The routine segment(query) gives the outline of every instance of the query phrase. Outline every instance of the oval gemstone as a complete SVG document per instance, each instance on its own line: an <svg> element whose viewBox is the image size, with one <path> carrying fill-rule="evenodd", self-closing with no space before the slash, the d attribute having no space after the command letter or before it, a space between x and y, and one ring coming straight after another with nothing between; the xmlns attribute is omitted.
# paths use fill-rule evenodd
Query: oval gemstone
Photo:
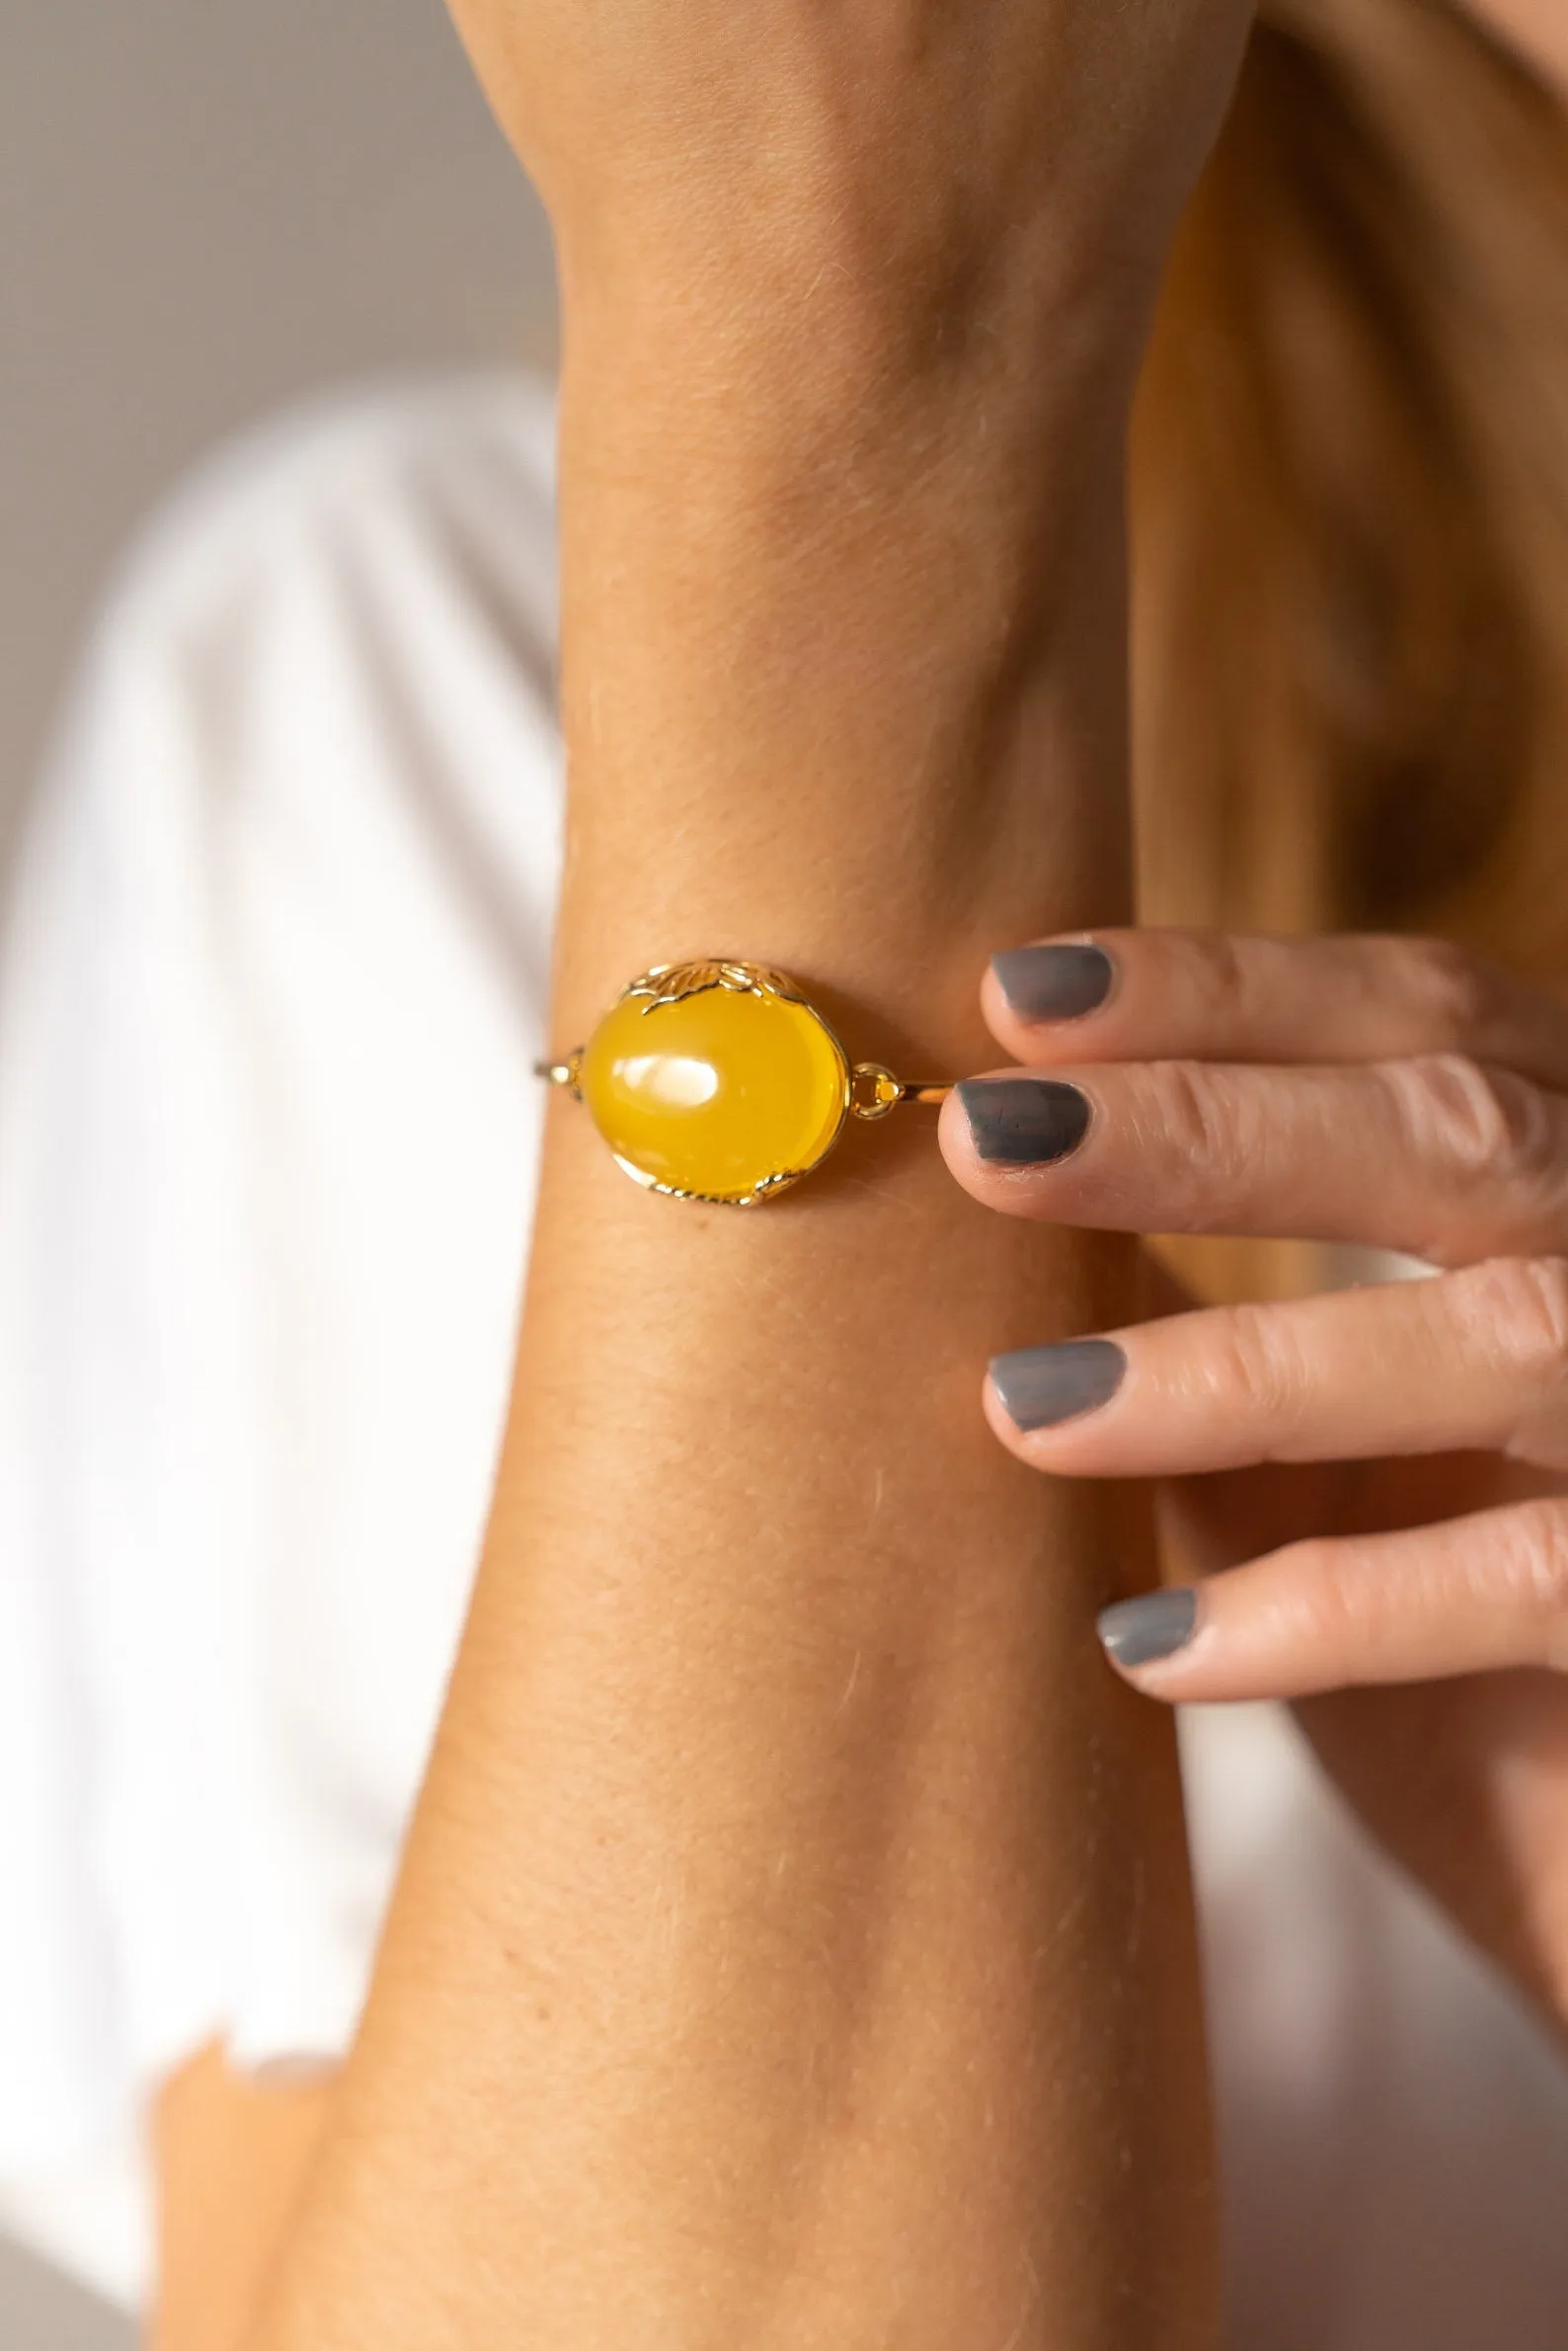
<svg viewBox="0 0 1568 2351"><path fill-rule="evenodd" d="M626 1167L653 1183L717 1201L745 1204L780 1179L804 1173L819 1162L835 1139L847 1111L848 1069L838 1041L809 1006L787 998L713 985L662 1005L634 995L622 999L601 1020L585 1049L579 1075L581 1092L600 1134Z"/></svg>

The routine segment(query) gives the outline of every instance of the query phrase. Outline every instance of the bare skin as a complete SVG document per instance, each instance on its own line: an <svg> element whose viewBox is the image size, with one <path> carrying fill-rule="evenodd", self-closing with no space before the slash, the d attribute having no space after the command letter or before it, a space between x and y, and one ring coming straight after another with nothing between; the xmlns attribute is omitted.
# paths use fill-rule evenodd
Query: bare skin
<svg viewBox="0 0 1568 2351"><path fill-rule="evenodd" d="M202 2050L165 2085L155 2111L153 2137L160 2186L158 2264L160 2290L153 2339L158 2351L234 2351L255 2323L277 2247L287 2232L330 2107L332 2082L324 2077L308 2083L256 2082L235 2074L215 2044Z"/></svg>
<svg viewBox="0 0 1568 2351"><path fill-rule="evenodd" d="M1471 12L1519 51L1547 82L1568 94L1568 9L1561 0L1471 0Z"/></svg>
<svg viewBox="0 0 1568 2351"><path fill-rule="evenodd" d="M856 1136L810 1188L746 1215L677 1207L629 1187L572 1104L553 1115L510 1431L474 1607L360 2032L275 2265L254 2351L618 2344L1161 2349L1213 2339L1213 2252L1194 1958L1170 1726L1107 1671L1092 1638L1095 1608L1152 1574L1147 1518L1135 1496L1042 1483L1000 1454L964 1399L996 1338L1129 1311L1130 1246L981 1216L945 1176L929 1122ZM556 988L564 1044L646 963L703 951L749 955L799 974L864 1054L924 1070L971 1067L983 1043L974 984L992 942L1126 909L1127 842L1121 468L1130 393L1166 238L1223 106L1246 12L1224 0L1104 10L1086 0L990 0L962 21L919 0L583 6L471 7L469 42L556 218L565 291L563 588L571 833Z"/></svg>
<svg viewBox="0 0 1568 2351"><path fill-rule="evenodd" d="M984 1385L985 1415L1009 1450L1055 1477L1131 1476L1163 1480L1183 1556L1208 1572L1191 1640L1165 1660L1127 1669L1137 1686L1167 1702L1288 1696L1327 1766L1369 1825L1557 2024L1568 2031L1568 1614L1564 1606L1568 1163L1563 1135L1568 1024L1563 998L1424 941L1255 942L1149 933L1099 935L1116 974L1103 1006L1065 1021L1020 1021L992 977L982 992L990 1025L1015 1061L1085 1087L1096 1104L1089 1138L1055 1168L984 1166L958 1107L947 1114L947 1154L962 1183L1005 1214L1091 1222L1108 1214L1163 1228L1321 1234L1423 1249L1446 1273L1300 1302L1195 1310L1172 1290L1165 1317L1089 1336L1120 1351L1124 1365L1103 1401L1045 1425L1019 1426L1006 1362ZM227 2292L244 2283L225 2248L280 2217L276 2170L303 2155L325 2103L309 2094L276 2100L229 2080L209 2054L166 2100L163 2155L210 2275L216 2223ZM235 2196L223 2156L253 2136L249 2195ZM193 2246L172 2245L171 2275L194 2277ZM189 2338L170 2311L170 2344Z"/></svg>
<svg viewBox="0 0 1568 2351"><path fill-rule="evenodd" d="M1418 1255L1440 1275L1297 1301L1192 1311L1106 1334L1126 1365L1102 1402L1056 1423L1021 1429L1004 1400L1021 1371L1002 1363L985 1384L986 1416L1011 1451L1052 1475L1161 1478L1188 1557L1211 1575L1195 1596L1191 1635L1168 1655L1128 1669L1137 1685L1167 1702L1291 1697L1323 1762L1373 1830L1564 2031L1568 2024L1568 1000L1430 940L1284 942L1150 932L1103 937L1117 977L1102 1006L1069 1021L1020 1021L993 975L984 989L995 1037L1015 1059L1081 1087L1094 1107L1083 1145L1054 1166L985 1165L956 1100L944 1113L944 1145L959 1181L993 1208L1029 1219L1349 1241Z"/></svg>
<svg viewBox="0 0 1568 2351"><path fill-rule="evenodd" d="M976 142L975 121L984 119L1006 145L1009 119L1045 127L1032 156L1017 150L1021 178L1010 181L1009 206L1021 185L1048 209L1065 192L1065 208L1058 217L1072 224L1037 275L1043 284L1056 273L1056 303L1038 310L1026 301L1010 313L1018 328L995 347L1003 353L1028 353L1049 378L1063 317L1084 321L1085 283L1103 281L1113 259L1129 297L1113 304L1114 319L1089 321L1090 348L1109 381L1119 368L1104 353L1124 339L1136 345L1140 295L1137 289L1164 232L1164 197L1187 174L1206 134L1204 106L1171 108L1166 145L1142 138L1144 157L1156 156L1153 168L1132 209L1095 202L1095 170L1076 171L1062 131L1075 120L1093 132L1095 76L1120 70L1108 47L1100 52L1088 39L1072 46L1073 11L1055 11L1066 44L1052 59L1050 88L1004 71L979 94L986 101L977 117L975 86L948 81L954 103L936 121L916 104L881 104L886 85L874 79L858 84L877 100L869 116L849 124L849 138L835 144L845 125L827 135L796 88L751 75L751 42L776 36L788 46L800 31L785 11L747 20L744 59L726 45L729 27L693 8L685 24L668 9L641 7L616 23L618 62L593 53L592 12L580 12L574 27L557 8L521 13L501 7L469 9L467 31L501 110L557 207L568 289L584 331L584 352L601 353L604 322L597 314L614 287L615 305L638 330L619 344L610 336L611 377L626 387L627 414L643 416L651 375L662 389L682 388L699 404L700 421L684 428L705 459L725 446L713 418L740 386L745 406L776 373L780 342L788 345L785 371L797 370L802 343L787 332L809 280L813 292L839 274L852 296L829 320L825 344L814 335L818 357L827 365L808 370L809 431L828 434L847 409L863 413L858 391L867 367L890 387L931 378L910 360L946 348L953 314L946 303L954 282L980 266L996 230L982 200L967 221L943 207L943 190L955 184L954 124L962 124L966 165ZM1226 1677L1232 1692L1268 1685L1285 1689L1321 1686L1352 1674L1357 1680L1399 1679L1412 1669L1411 1637L1428 1643L1417 1670L1463 1672L1481 1663L1498 1669L1460 1685L1417 1682L1411 1688L1317 1696L1302 1710L1307 1730L1372 1823L1540 1997L1560 2006L1564 1979L1561 1684L1535 1666L1513 1667L1482 1654L1498 1620L1470 1576L1432 1579L1422 1553L1406 1549L1406 1588L1420 1587L1430 1604L1413 1621L1399 1611L1381 1611L1374 1626L1350 1609L1334 1627L1339 1646L1325 1650L1322 1592L1340 1590L1338 1575L1308 1589L1308 1572L1329 1556L1321 1543L1269 1553L1269 1546L1305 1534L1337 1536L1507 1499L1523 1473L1485 1452L1368 1465L1349 1476L1343 1466L1215 1470L1213 1431L1195 1423L1187 1429L1190 1456L1151 1452L1146 1416L1141 1422L1126 1398L1120 1418L1020 1442L991 1394L986 1409L1006 1442L1028 1461L1068 1476L1199 1468L1201 1475L1170 1489L1183 1503L1184 1535L1204 1565L1222 1566L1267 1551L1293 1580L1287 1607L1272 1620L1238 1589L1233 1605L1222 1580L1210 1588L1206 1621L1211 1627L1223 1622L1227 1607L1251 1644L1251 1654L1213 1641L1164 1678L1158 1672L1137 1678L1156 1695L1214 1694ZM295 2187L332 2106L327 2092L289 2093L286 2130L278 2129L270 2096L227 2077L220 2063L205 2057L170 2087L160 2131L167 2205L174 2218L167 2245L174 2287L164 2310L166 2351L224 2351L248 2335L257 2281L268 2271L294 2190L281 2191L275 2169L286 2139L293 2135L287 2158ZM1109 597L1095 597L1093 618L1078 638L1080 674L1091 680L1076 716L1053 739L1053 753L1067 750L1061 787L1047 806L1053 823L1047 829L1054 855L1068 854L1069 868L1055 884L1037 867L1019 893L995 882L999 864L969 875L975 919L951 936L944 928L934 941L928 925L910 933L912 952L896 973L887 941L862 949L862 925L846 921L839 875L826 896L826 925L814 929L798 952L865 991L868 1011L885 993L890 1031L904 1043L911 973L961 968L984 932L984 946L1009 945L1022 934L1014 915L1021 910L1025 927L1044 928L1052 900L1057 920L1101 919L1108 910L1098 875L1115 864L1114 822L1087 823L1082 804L1069 806L1072 784L1091 792L1096 771L1115 770L1115 685L1106 686L1103 648L1110 641ZM891 1348L911 1342L970 1354L1071 1330L1088 1330L1093 1320L1071 1293L1090 1261L1053 1240L1030 1262L1034 1290L1017 1290L1021 1303L1012 1339L993 1314L980 1333L945 1306L918 1326L895 1300L887 1330ZM931 623L918 617L885 581L869 605L847 595L822 602L819 577L812 582L823 627L814 641L779 639L781 681L787 685L794 666L820 678L824 639L846 648L846 666L861 666L869 652L896 668L901 645L915 638L930 643ZM776 793L792 756L774 711L753 729L760 701L753 681L739 738L727 713L723 729L694 726L688 715L670 729L660 686L652 688L659 740L700 779L687 802L648 804L650 821L665 813L682 824L699 806L709 823L718 787L707 780L715 744L728 756L738 740ZM1211 1356L1231 1360L1224 1326L1203 1317L1161 1339L1133 1325L1110 1326L1137 1358L1145 1401L1157 1395L1163 1412L1189 1387ZM833 856L860 857L894 802L893 773L919 744L926 710L913 710L913 722L900 731L910 707L893 713L892 752L879 798L877 759L863 760L866 738L857 734L856 792L871 786L864 804L864 826L847 843L842 833L832 833ZM1482 11L1550 74L1568 76L1563 35L1568 13L1535 0L1489 0ZM223 2150L237 2185L228 2202L230 2241L239 2240L239 2254L216 2281L204 2276L190 2220L209 2190L215 2150ZM981 565L1000 558L1006 597L1016 599L1018 581L1032 576L1050 541L1027 531L1020 538L992 521L959 542ZM1399 1344L1398 1315L1428 1314L1419 1339L1434 1348L1435 1375L1445 1366L1463 1386L1462 1352L1438 1305L1386 1302L1391 1317L1365 1344ZM647 447L589 430L583 445L606 467L637 465L655 503L644 508L645 527L668 540L669 509L659 510L660 468L646 466ZM580 778L612 773L616 742L630 734L624 676L615 682L624 705L606 739L591 740L580 710L573 741ZM872 495L865 506L873 537L892 453L892 470L906 462L910 444L877 423L858 457L870 467ZM808 133L794 144L775 135L759 143L779 165L772 178L752 182L750 204L736 204L731 178L737 155L756 149L758 125ZM999 471L952 474L951 498L1007 503L1018 490L1017 448ZM729 156L709 177L689 170L689 143L677 159L660 150L657 119L678 117L687 136L699 128L707 160ZM774 953L800 933L799 867L789 867L775 903L756 912L775 927ZM684 866L671 904L712 902L727 936L743 910L725 892L704 902L701 858ZM1108 1051L1134 1060L1157 1050L1201 1057L1215 1048L1195 1026L1159 1048L1129 1032ZM598 990L625 976L625 951L592 956L592 981L571 982L571 1001L588 1016ZM1084 1607L1087 1580L1070 1562L1073 1546L1094 1539L1085 1521L1076 1529L1058 1520L1047 1538ZM756 334L746 300L736 301L735 286L766 283L775 325L785 331L775 339ZM1037 492L1043 488L1058 541L1065 525L1061 485L1051 486L1052 466L1024 469L1035 514ZM591 869L580 909L596 900L612 908L619 929L625 865L609 860L611 879L595 881ZM1085 434L1072 432L1070 397L1045 416L1041 447L1083 446ZM1227 1458L1241 1459L1250 1441L1261 1455L1279 1446L1275 1427L1243 1418ZM1169 62L1136 11L1133 37L1163 61L1149 79L1132 78L1134 118ZM1261 1058L1334 1059L1333 1044L1317 1034L1309 1052L1287 1055L1276 1037L1257 1036L1249 1049ZM653 665L667 675L667 654L656 612L651 623L646 605L635 611ZM994 803L1005 825L1012 763L975 751L974 765L1004 784ZM889 867L894 905L912 888L916 907L929 891L921 891L918 865ZM1433 1431L1398 1431L1398 1443L1426 1443L1461 1408L1445 1389ZM715 93L723 103L700 121L692 98L691 55L700 50L705 107ZM971 1039L961 1017L944 1018L922 1031L941 1035L961 1054ZM1060 189L1049 198L1029 176L1065 152ZM763 568L755 607L790 596L789 581ZM1304 989L1291 1022L1311 1032L1322 1001L1314 986ZM917 18L885 10L880 20L893 53ZM667 301L673 291L682 316L683 346L678 362L671 364ZM1064 1063L1085 1051L1092 1059L1096 1050L1085 1032L1063 1047L1058 1037L1046 1048ZM1344 1326L1324 1322L1318 1329L1324 1366L1346 1342ZM953 640L956 669L974 673L974 642L959 627ZM992 1028L1009 1053L1026 1049L988 997ZM833 202L797 211L803 178L831 194ZM1184 63L1197 60L1195 87L1212 85L1202 39L1180 53ZM588 862L602 878L607 841L613 838L601 821ZM875 1446L880 1440L874 1416L862 1417L854 1399L848 1424ZM1157 1186L1149 1186L1148 1216L1155 1225L1174 1221ZM679 547L702 588L712 552ZM948 839L941 800L921 797L926 823ZM593 641L592 589L579 590L584 642ZM847 695L822 703L825 727L845 724ZM972 714L950 741L977 747L984 735ZM522 1490L518 1448L510 1454L502 1496ZM646 924L650 950L662 954L672 949L662 921ZM976 58L938 63L930 81L939 91L943 72L974 72ZM1464 1867L1461 1846L1475 1850L1472 1829L1482 1830L1483 1869ZM744 546L728 550L732 574L765 552ZM856 255L877 255L876 285L867 285ZM790 495L809 523L813 506L797 478ZM573 920L588 926L588 917L568 918L568 973L583 950L574 945ZM1506 1401L1492 1398L1487 1426L1493 1443ZM1278 1230L1278 1210L1257 1202L1250 1213ZM959 1422L929 1431L939 1456ZM1364 1182L1374 1192L1384 1182L1383 1162L1368 1167ZM1529 1280L1511 1278L1515 1303L1528 1305ZM636 742L634 764L642 789L647 739ZM955 1166L970 1181L961 1137L951 1143ZM1330 1431L1300 1436L1300 1444L1343 1443ZM1527 1610L1521 1637L1538 1637L1540 1618ZM775 488L780 451L775 447L762 468ZM689 490L689 477L668 488L670 509ZM744 456L731 487L756 480ZM1223 11L1207 12L1221 39L1229 37ZM1514 1363L1516 1384L1545 1368ZM815 884L820 892L829 844L824 834ZM1110 1271L1091 1278L1114 1293L1121 1277ZM1523 1306L1508 1327L1525 1332L1530 1318ZM1167 28L1182 37L1182 12L1167 12ZM492 1545L491 1581L508 1572L495 1563L502 1536ZM483 1839L470 1821L463 1837L471 1849ZM824 248L821 233L824 209L834 226ZM766 232L749 240L741 232L747 219ZM712 680L705 678L692 688L698 705ZM395 2140L395 2117L374 2126ZM887 703L874 701L865 715L875 722ZM353 2251L345 2307L353 2310ZM1348 1573L1362 1562L1354 1550L1344 1553ZM579 545L591 543L595 526L586 523ZM1364 1310L1380 1317L1385 1302L1373 1299ZM932 274L932 256L941 253L949 266ZM1012 1267L1009 1280L1023 1284L1023 1261ZM809 746L814 772L820 765L820 743ZM1232 1036L1226 1058L1246 1058ZM418 1998L404 1998L405 2014L417 2013ZM903 266L890 274L885 265L896 253ZM1182 1675L1211 1676L1203 1689ZM1139 234L1127 238L1128 220L1143 224ZM1035 434L1039 420L1033 411L1023 429ZM1009 11L992 14L1003 29L1011 22ZM1003 422L1020 414L1004 399ZM842 770L829 762L823 777L828 782ZM918 406L908 413L918 442ZM1182 1994L1167 1984L1165 1996L1179 2003ZM263 2193L252 2194L245 2182L263 2181ZM824 68L828 80L837 75L837 58ZM657 415L649 419L656 442L661 431ZM863 1253L852 1260L858 1286ZM1094 1221L1092 1202L1084 1207L1084 1221ZM634 561L629 576L635 591L639 572ZM1018 99L1018 117L1008 109L1010 95ZM800 1627L792 1622L788 1639L798 1641ZM799 769L789 770L792 788L799 785ZM879 339L892 326L892 348ZM1534 1482L1554 1487L1550 1472ZM1085 257L1097 256L1098 267L1085 268ZM1193 1221L1202 1222L1202 1208L1192 1208ZM766 840L766 853L776 852L776 838ZM1130 1562L1134 1552L1124 1547L1120 1559Z"/></svg>

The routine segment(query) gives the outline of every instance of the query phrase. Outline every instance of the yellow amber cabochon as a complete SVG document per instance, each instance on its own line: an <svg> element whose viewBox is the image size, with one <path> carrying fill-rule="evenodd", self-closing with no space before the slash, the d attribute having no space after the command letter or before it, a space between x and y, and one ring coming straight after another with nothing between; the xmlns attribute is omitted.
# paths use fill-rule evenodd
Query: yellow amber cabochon
<svg viewBox="0 0 1568 2351"><path fill-rule="evenodd" d="M710 984L665 1004L629 993L602 1018L585 1049L580 1073L581 1093L600 1134L627 1167L653 1184L717 1201L746 1202L781 1179L806 1172L820 1161L835 1140L846 1114L849 1075L844 1054L830 1031L811 1006L784 996Z"/></svg>

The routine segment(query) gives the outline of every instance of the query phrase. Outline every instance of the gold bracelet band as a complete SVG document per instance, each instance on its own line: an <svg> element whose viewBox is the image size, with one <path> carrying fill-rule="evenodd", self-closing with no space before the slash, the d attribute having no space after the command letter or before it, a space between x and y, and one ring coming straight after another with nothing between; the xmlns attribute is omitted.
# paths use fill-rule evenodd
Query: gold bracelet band
<svg viewBox="0 0 1568 2351"><path fill-rule="evenodd" d="M561 1059L537 1063L535 1073L583 1101L622 1169L643 1187L676 1198L745 1207L775 1197L823 1162L851 1117L875 1122L902 1103L939 1103L950 1089L944 1082L902 1079L875 1062L853 1063L826 1020L783 973L743 962L705 959L652 969L629 983L584 1045Z"/></svg>

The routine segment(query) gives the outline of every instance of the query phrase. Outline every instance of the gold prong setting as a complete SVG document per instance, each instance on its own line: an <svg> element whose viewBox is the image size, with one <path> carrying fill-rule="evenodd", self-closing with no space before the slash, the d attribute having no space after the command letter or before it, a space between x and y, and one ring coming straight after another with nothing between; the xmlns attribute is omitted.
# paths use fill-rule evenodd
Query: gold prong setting
<svg viewBox="0 0 1568 2351"><path fill-rule="evenodd" d="M585 1103L617 1163L644 1190L704 1205L749 1207L778 1196L823 1163L849 1121L878 1122L902 1102L938 1102L949 1088L943 1083L900 1079L880 1062L852 1063L832 1028L790 977L769 967L711 957L654 967L629 982L584 1046L564 1058L536 1063L537 1074Z"/></svg>

